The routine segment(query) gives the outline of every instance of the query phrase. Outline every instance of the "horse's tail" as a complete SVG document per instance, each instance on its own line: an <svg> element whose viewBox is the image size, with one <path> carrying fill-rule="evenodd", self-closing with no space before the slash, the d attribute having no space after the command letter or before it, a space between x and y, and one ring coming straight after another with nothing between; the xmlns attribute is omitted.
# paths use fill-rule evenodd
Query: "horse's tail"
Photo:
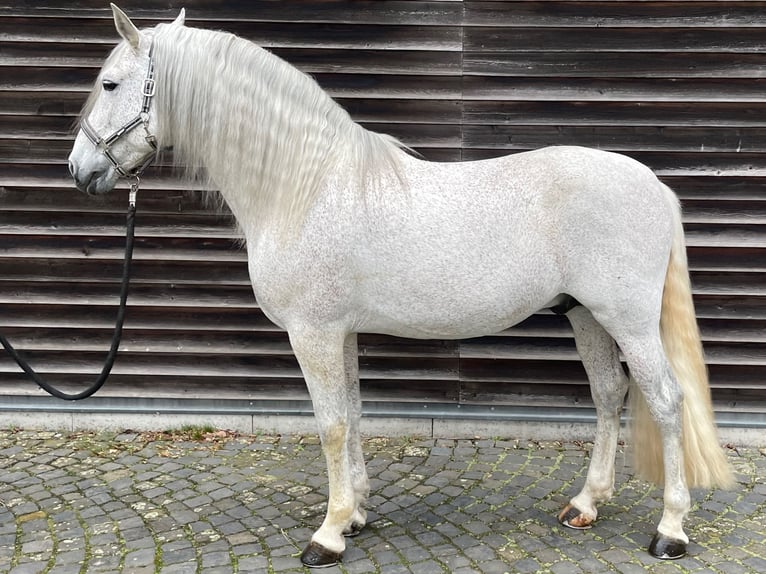
<svg viewBox="0 0 766 574"><path fill-rule="evenodd" d="M725 454L720 445L715 424L706 366L692 296L680 207L677 199L670 189L666 188L673 206L674 234L663 292L660 326L662 342L671 367L683 393L683 413L682 440L686 479L689 487L711 488L716 487L727 488L733 485L733 476ZM658 484L663 484L664 467L659 429L650 415L642 393L634 385L630 394L633 419L634 465L639 475Z"/></svg>

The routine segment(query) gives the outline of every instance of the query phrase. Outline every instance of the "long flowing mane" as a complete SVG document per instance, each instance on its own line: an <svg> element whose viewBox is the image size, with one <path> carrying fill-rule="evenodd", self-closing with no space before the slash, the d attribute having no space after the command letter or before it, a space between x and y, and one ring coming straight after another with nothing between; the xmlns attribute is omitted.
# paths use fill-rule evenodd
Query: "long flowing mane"
<svg viewBox="0 0 766 574"><path fill-rule="evenodd" d="M259 217L268 217L284 225L294 225L302 220L330 173L342 166L349 166L350 187L363 194L382 182L401 181L399 165L402 145L393 138L364 129L324 92L313 79L274 55L250 42L228 33L161 24L155 31L154 51L157 92L158 138L161 146L173 145L175 162L211 187L222 190L228 202L234 200Z"/></svg>

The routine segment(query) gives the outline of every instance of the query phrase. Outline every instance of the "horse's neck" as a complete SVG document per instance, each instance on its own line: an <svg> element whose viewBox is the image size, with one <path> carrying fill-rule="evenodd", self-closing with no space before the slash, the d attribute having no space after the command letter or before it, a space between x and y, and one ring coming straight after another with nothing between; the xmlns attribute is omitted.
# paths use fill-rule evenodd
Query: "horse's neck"
<svg viewBox="0 0 766 574"><path fill-rule="evenodd" d="M285 221L274 217L275 212L279 212L278 208L269 205L269 201L279 201L280 190L258 190L263 196L256 197L253 191L244 188L236 182L227 182L222 185L218 186L221 196L236 220L240 232L245 235L248 246L256 244L264 237L279 237L285 240L289 238L293 239L294 231L298 232L303 220L295 222L296 228L291 230L285 230ZM337 191L338 185L348 178L345 167L338 166L328 173L325 182L320 186L313 199L313 203L324 203L326 195ZM306 211L312 210L310 205Z"/></svg>
<svg viewBox="0 0 766 574"><path fill-rule="evenodd" d="M346 136L351 120L312 80L278 58L243 40L219 33L189 29L173 30L162 34L162 60L157 66L158 83L167 83L170 87L158 97L159 137L162 145L176 147L176 158L208 177L210 186L221 190L225 200L242 224L281 213L300 217L306 206L311 204L327 170L337 161L335 140ZM213 78L208 70L222 57L228 58L224 71ZM183 52L179 47L190 46L196 50L191 52ZM344 142L347 147L354 147L352 142Z"/></svg>
<svg viewBox="0 0 766 574"><path fill-rule="evenodd" d="M181 29L172 33L187 35L186 44L193 45L197 35L205 36L211 44L221 43L221 51L235 46L225 71L212 79L207 67L202 67L185 52L179 55L176 47L168 47L169 61L178 65L158 66L160 79L176 86L163 92L176 99L161 101L160 140L165 145L177 145L179 158L198 168L206 168L212 187L220 189L243 231L252 235L259 227L280 226L289 231L299 229L308 211L329 190L343 186L348 193L365 196L368 187L380 187L381 181L399 173L398 146L391 138L370 133L360 126L312 80L276 57L245 41L216 33ZM194 123L188 121L191 110L198 110Z"/></svg>

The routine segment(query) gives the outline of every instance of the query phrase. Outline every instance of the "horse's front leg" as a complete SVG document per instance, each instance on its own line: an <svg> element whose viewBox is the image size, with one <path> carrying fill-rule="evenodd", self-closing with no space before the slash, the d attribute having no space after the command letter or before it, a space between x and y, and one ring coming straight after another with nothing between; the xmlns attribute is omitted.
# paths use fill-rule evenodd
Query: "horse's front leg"
<svg viewBox="0 0 766 574"><path fill-rule="evenodd" d="M302 563L311 567L325 567L338 563L345 548L344 532L350 528L357 508L357 497L352 483L351 462L348 446L350 428L348 391L344 361L344 350L345 334L332 332L302 330L298 332L290 332L290 341L301 368L311 396L323 450L327 462L329 483L329 497L326 517L301 556Z"/></svg>
<svg viewBox="0 0 766 574"><path fill-rule="evenodd" d="M357 335L353 333L347 336L344 346L344 357L345 375L349 406L349 427L347 448L349 453L352 484L356 497L355 508L351 523L343 533L348 537L356 536L366 524L367 514L364 506L369 495L369 481L364 460L361 442L360 425L362 413L362 405L359 380Z"/></svg>

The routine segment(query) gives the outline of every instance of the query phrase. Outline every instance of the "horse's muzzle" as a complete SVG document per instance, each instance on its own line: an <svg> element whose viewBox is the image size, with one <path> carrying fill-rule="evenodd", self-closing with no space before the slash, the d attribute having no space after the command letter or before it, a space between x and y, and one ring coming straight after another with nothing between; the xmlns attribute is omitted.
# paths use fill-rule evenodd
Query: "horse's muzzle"
<svg viewBox="0 0 766 574"><path fill-rule="evenodd" d="M69 162L69 170L77 189L89 195L100 195L110 192L114 187L118 178L114 170L109 168L99 171L86 170L79 169L76 163L70 159Z"/></svg>

